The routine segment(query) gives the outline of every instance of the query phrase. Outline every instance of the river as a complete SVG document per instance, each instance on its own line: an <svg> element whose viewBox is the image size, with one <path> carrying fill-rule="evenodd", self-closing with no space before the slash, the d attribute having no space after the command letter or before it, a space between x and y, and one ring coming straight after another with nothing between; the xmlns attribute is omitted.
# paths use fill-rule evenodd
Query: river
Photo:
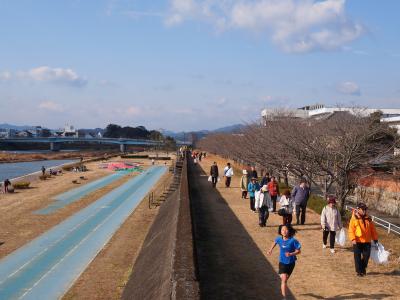
<svg viewBox="0 0 400 300"><path fill-rule="evenodd" d="M40 171L43 165L46 169L68 163L78 161L76 160L67 159L65 160L52 160L36 161L28 162L6 163L0 163L0 181L3 181L8 178L10 179L14 178L35 172Z"/></svg>

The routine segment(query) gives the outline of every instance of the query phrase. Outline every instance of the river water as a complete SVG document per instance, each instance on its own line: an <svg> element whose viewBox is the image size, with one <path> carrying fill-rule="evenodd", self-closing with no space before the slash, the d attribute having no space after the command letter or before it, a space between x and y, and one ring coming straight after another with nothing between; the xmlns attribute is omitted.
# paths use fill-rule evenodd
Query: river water
<svg viewBox="0 0 400 300"><path fill-rule="evenodd" d="M10 179L14 178L35 172L40 171L43 165L46 169L68 163L78 161L74 160L68 159L70 160L52 160L36 161L28 162L6 163L0 163L0 181L3 181L8 178Z"/></svg>

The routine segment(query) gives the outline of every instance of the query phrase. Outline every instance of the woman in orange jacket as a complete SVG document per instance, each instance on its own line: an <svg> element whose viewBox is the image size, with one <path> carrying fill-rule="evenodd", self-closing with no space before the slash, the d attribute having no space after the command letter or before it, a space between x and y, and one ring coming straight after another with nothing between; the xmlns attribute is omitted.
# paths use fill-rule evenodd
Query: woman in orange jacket
<svg viewBox="0 0 400 300"><path fill-rule="evenodd" d="M354 255L355 265L357 276L365 276L371 250L371 239L377 244L378 242L378 238L376 230L371 218L367 213L367 206L363 203L358 203L356 208L353 212L353 214L349 224L349 231L348 229L349 238L352 242Z"/></svg>

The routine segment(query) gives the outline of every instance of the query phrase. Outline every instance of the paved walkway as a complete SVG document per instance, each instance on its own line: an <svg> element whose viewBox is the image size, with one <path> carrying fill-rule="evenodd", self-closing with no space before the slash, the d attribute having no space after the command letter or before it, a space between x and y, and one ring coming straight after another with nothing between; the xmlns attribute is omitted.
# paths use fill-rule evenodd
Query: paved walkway
<svg viewBox="0 0 400 300"><path fill-rule="evenodd" d="M266 228L259 228L258 223L258 216L250 211L248 200L242 200L239 185L239 175L233 178L231 188L225 188L221 181L214 190L207 179L211 163L216 160L220 169L227 163L224 159L210 155L206 159L191 169L190 180L192 198L201 294L203 299L280 299L279 280L277 273L279 252L276 248L272 256L267 256L266 251L277 236L277 226L282 221L278 215L272 214L269 219ZM361 279L355 276L353 257L349 241L344 248L337 248L337 253L333 255L327 250L322 248L322 235L319 223L319 215L308 210L306 225L297 227L298 231L296 236L302 245L302 252L298 259L294 272L289 281L292 298L305 299L399 299L400 291L399 281L400 279L399 262L393 258L387 266L380 266L370 262L367 277Z"/></svg>
<svg viewBox="0 0 400 300"><path fill-rule="evenodd" d="M152 167L106 195L37 238L0 261L0 299L58 299L63 295L112 236L141 200L165 172L167 167Z"/></svg>

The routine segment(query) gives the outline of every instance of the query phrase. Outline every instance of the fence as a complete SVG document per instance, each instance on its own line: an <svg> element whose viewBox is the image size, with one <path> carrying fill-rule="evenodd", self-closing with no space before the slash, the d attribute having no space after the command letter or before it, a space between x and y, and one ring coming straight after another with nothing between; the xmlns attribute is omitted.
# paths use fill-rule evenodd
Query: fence
<svg viewBox="0 0 400 300"><path fill-rule="evenodd" d="M376 224L388 230L388 234L392 232L397 234L400 235L400 227L389 222L385 220L378 217L374 216L371 215L372 221ZM347 205L344 207L349 211L353 211L355 208L351 206Z"/></svg>

